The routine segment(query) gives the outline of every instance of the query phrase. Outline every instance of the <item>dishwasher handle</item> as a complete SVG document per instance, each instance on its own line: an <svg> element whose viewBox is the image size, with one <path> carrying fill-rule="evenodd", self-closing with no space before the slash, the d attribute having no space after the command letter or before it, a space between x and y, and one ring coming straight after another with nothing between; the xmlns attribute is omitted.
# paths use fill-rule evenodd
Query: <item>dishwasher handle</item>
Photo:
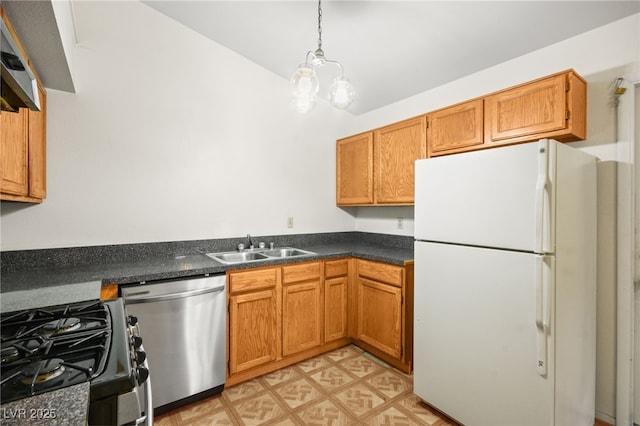
<svg viewBox="0 0 640 426"><path fill-rule="evenodd" d="M211 293L220 292L225 289L225 284L215 287L205 288L175 293L162 294L158 295L148 296L139 296L125 297L125 304L133 304L153 302L170 300L195 296Z"/></svg>

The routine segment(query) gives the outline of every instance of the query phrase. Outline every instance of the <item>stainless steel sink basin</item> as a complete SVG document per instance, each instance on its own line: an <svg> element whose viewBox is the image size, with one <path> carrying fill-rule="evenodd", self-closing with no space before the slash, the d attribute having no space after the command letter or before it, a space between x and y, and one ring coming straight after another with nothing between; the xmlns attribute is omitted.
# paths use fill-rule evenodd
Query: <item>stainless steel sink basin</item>
<svg viewBox="0 0 640 426"><path fill-rule="evenodd" d="M295 248L287 247L282 248L277 248L266 250L262 253L270 257L276 257L280 258L287 257L293 257L309 255L313 255L314 253Z"/></svg>
<svg viewBox="0 0 640 426"><path fill-rule="evenodd" d="M238 251L215 253L204 253L209 257L224 264L234 264L250 262L262 261L271 259L286 258L314 255L316 253L291 247L280 247L272 249L256 249L244 251Z"/></svg>
<svg viewBox="0 0 640 426"><path fill-rule="evenodd" d="M267 256L259 252L247 251L243 252L236 252L214 253L207 253L206 255L216 260L226 264L231 264L249 262L268 259Z"/></svg>

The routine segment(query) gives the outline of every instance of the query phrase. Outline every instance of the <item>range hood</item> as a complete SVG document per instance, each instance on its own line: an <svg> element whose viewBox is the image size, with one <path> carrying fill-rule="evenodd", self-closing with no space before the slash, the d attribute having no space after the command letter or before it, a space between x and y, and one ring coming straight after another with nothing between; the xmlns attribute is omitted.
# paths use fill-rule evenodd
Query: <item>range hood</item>
<svg viewBox="0 0 640 426"><path fill-rule="evenodd" d="M1 24L0 32L1 36L0 44L1 56L0 60L1 66L1 86L0 90L1 100L1 110L6 111L17 112L19 108L24 107L38 111L40 110L40 99L39 101L37 82L34 72L30 68L28 62L18 47L17 43L4 20L0 20Z"/></svg>

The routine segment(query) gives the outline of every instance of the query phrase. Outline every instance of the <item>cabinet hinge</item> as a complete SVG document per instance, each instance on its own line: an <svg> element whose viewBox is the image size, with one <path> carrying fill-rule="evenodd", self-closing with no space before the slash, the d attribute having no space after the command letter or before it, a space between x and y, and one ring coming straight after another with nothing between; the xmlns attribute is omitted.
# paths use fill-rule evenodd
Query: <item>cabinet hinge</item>
<svg viewBox="0 0 640 426"><path fill-rule="evenodd" d="M568 120L570 117L570 111L567 110L565 113L565 120Z"/></svg>
<svg viewBox="0 0 640 426"><path fill-rule="evenodd" d="M230 299L227 303L227 312L230 313Z"/></svg>
<svg viewBox="0 0 640 426"><path fill-rule="evenodd" d="M429 121L426 121L426 128L429 128Z"/></svg>
<svg viewBox="0 0 640 426"><path fill-rule="evenodd" d="M565 91L568 92L569 92L570 88L570 84L567 80L565 83Z"/></svg>

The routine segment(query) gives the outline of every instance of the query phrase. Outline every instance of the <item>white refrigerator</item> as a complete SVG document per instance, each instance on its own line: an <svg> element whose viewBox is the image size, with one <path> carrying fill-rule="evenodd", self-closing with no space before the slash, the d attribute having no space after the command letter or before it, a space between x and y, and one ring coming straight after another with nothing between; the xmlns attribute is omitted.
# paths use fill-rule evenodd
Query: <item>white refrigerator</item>
<svg viewBox="0 0 640 426"><path fill-rule="evenodd" d="M416 161L415 237L414 382L414 393L423 400L462 424L499 426L550 425L593 426L595 410L596 268L596 158L564 144L545 139L535 142Z"/></svg>

